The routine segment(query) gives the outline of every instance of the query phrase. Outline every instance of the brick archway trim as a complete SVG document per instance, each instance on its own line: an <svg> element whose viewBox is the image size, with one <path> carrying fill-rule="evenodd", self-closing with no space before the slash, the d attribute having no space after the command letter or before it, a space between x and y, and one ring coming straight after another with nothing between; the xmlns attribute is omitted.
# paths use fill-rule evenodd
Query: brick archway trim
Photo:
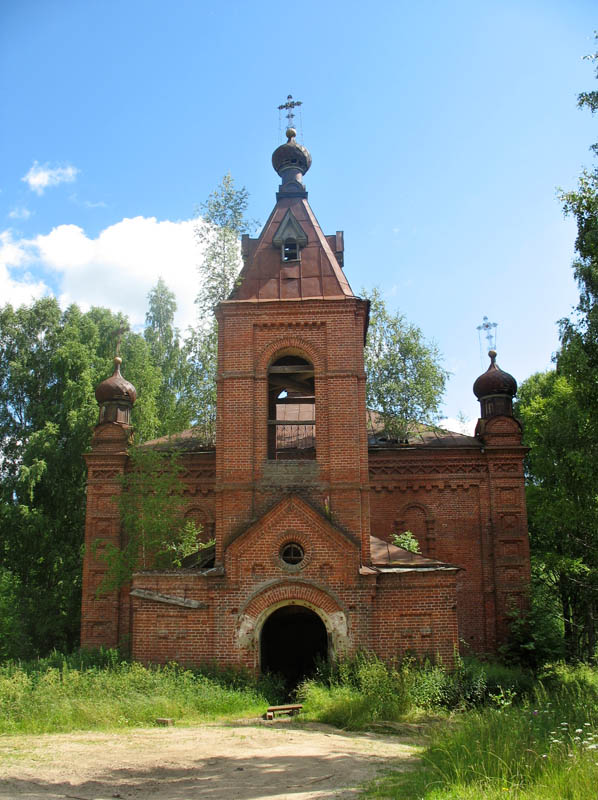
<svg viewBox="0 0 598 800"><path fill-rule="evenodd" d="M409 501L400 508L399 512L396 516L396 521L401 521L409 509L416 508L421 510L424 514L427 522L433 520L434 516L432 512L429 507L422 503L417 501Z"/></svg>
<svg viewBox="0 0 598 800"><path fill-rule="evenodd" d="M347 616L340 604L329 592L310 582L284 580L262 588L249 599L240 613L237 634L239 646L254 651L257 667L259 660L259 641L263 625L270 614L282 607L295 604L309 608L321 618L329 634L331 643L331 655L346 652L349 647L348 625Z"/></svg>
<svg viewBox="0 0 598 800"><path fill-rule="evenodd" d="M206 522L213 523L215 519L213 511L205 505L194 503L185 509L184 516L186 518L190 518L196 513L201 516L205 517Z"/></svg>
<svg viewBox="0 0 598 800"><path fill-rule="evenodd" d="M325 371L325 367L324 358L320 350L311 343L301 337L291 336L282 337L268 344L258 356L256 360L255 371L256 375L262 377L266 375L268 367L271 362L276 355L285 353L283 351L301 351L309 358L314 367L315 371L321 373Z"/></svg>
<svg viewBox="0 0 598 800"><path fill-rule="evenodd" d="M241 611L241 615L256 618L265 610L279 603L290 603L294 601L304 601L320 609L325 613L332 614L343 610L340 603L325 589L311 582L300 580L291 580L285 579L281 581L277 579L274 584L261 588L250 597Z"/></svg>

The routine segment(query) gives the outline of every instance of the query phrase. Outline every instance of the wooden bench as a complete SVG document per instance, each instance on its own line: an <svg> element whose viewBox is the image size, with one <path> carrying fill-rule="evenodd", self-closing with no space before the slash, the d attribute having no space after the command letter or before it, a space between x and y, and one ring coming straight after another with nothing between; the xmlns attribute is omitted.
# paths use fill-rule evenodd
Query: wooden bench
<svg viewBox="0 0 598 800"><path fill-rule="evenodd" d="M292 704L288 705L269 706L264 716L268 721L274 719L277 714L287 714L292 716L302 710L303 706L302 704Z"/></svg>

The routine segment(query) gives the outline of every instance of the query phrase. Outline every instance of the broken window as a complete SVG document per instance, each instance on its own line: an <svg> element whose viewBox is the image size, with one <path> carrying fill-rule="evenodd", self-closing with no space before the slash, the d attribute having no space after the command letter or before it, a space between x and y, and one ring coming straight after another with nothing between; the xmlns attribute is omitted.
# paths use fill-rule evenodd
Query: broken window
<svg viewBox="0 0 598 800"><path fill-rule="evenodd" d="M283 262L295 261L299 260L299 245L295 239L287 239L284 243L282 249L282 258Z"/></svg>
<svg viewBox="0 0 598 800"><path fill-rule="evenodd" d="M303 358L295 355L282 357L272 363L268 371L268 459L273 460L293 460L316 459L315 393L313 364Z"/></svg>

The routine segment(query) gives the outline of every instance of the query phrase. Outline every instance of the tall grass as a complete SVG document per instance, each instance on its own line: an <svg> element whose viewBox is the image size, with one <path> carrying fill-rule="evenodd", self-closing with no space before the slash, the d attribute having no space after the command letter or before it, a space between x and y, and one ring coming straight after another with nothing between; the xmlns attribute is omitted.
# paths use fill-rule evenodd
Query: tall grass
<svg viewBox="0 0 598 800"><path fill-rule="evenodd" d="M396 665L387 665L372 654L361 653L350 659L331 664L321 664L315 677L299 687L297 695L304 704L306 717L348 729L357 730L366 728L374 722L399 720L422 711L465 709L491 702L494 697L521 695L531 690L534 684L532 674L521 669L495 664L486 664L473 659L457 660L455 669L449 670L432 663L421 664L408 659Z"/></svg>
<svg viewBox="0 0 598 800"><path fill-rule="evenodd" d="M277 697L274 684L258 684L248 676L237 671L218 675L214 669L211 676L172 665L149 668L120 660L113 650L94 656L83 654L67 657L56 654L42 661L23 663L6 663L0 667L0 733L37 733L153 725L157 717L171 717L183 724L241 716L257 716Z"/></svg>
<svg viewBox="0 0 598 800"><path fill-rule="evenodd" d="M368 791L368 798L439 800L471 800L513 797L522 800L585 800L598 796L598 672L588 667L569 668L558 666L547 670L535 688L518 704L510 691L495 695L491 706L475 708L452 720L434 733L430 744L422 756L422 768L409 773L393 773Z"/></svg>
<svg viewBox="0 0 598 800"><path fill-rule="evenodd" d="M401 718L407 710L409 702L403 675L396 669L387 666L375 656L368 654L360 654L354 658L331 665L321 664L319 678L305 682L297 689L297 697L305 706L306 717L347 729L360 730L379 720L396 720Z"/></svg>

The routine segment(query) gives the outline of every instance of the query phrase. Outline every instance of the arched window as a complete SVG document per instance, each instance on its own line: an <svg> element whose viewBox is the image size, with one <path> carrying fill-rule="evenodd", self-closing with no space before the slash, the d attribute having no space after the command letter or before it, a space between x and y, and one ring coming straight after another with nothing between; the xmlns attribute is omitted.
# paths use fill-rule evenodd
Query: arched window
<svg viewBox="0 0 598 800"><path fill-rule="evenodd" d="M268 459L273 460L294 460L315 459L316 452L315 398L313 365L301 356L287 355L278 359L271 364L268 371Z"/></svg>
<svg viewBox="0 0 598 800"><path fill-rule="evenodd" d="M285 240L285 241L282 247L282 262L296 261L300 259L300 251L298 243L295 239L289 238Z"/></svg>

